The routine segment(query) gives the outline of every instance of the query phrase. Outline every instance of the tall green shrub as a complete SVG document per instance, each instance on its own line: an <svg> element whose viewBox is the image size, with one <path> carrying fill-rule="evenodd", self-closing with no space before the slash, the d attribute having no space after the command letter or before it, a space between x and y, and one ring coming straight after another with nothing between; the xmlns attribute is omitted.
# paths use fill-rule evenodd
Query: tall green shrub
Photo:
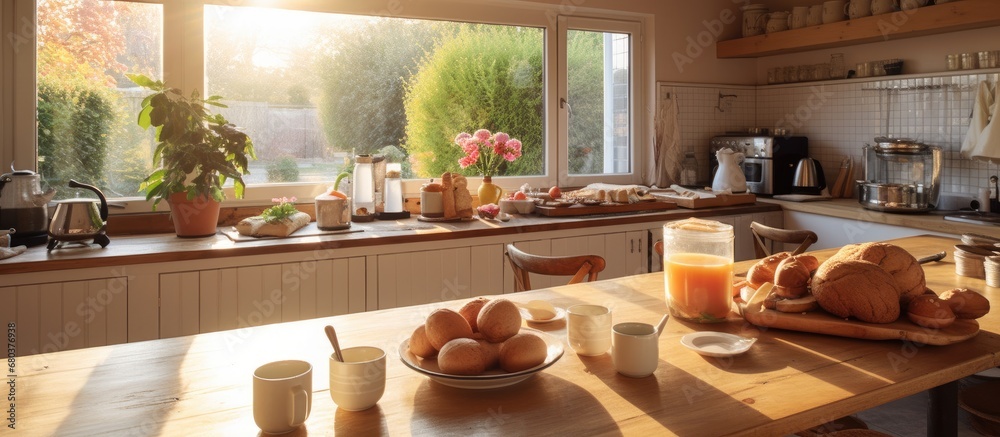
<svg viewBox="0 0 1000 437"><path fill-rule="evenodd" d="M457 163L463 152L453 141L457 134L484 128L493 132L502 131L523 142L522 157L500 169L499 175L531 175L544 173L544 131L542 122L543 33L540 29L474 25L462 25L453 35L444 37L420 63L418 72L412 76L408 84L405 105L407 121L405 146L414 164L414 174L423 177L436 177L446 171L462 171Z"/></svg>

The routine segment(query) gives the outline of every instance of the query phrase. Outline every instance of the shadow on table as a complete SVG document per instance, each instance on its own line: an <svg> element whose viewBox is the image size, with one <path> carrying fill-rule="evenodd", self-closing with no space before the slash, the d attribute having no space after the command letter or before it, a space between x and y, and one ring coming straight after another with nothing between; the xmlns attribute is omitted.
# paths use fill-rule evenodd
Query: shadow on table
<svg viewBox="0 0 1000 437"><path fill-rule="evenodd" d="M615 420L595 396L574 383L545 372L540 372L533 377L512 386L488 390L471 390L448 387L429 380L423 381L415 391L411 431L415 434L454 435L479 435L483 434L510 435L539 435L550 433L561 435L622 435Z"/></svg>

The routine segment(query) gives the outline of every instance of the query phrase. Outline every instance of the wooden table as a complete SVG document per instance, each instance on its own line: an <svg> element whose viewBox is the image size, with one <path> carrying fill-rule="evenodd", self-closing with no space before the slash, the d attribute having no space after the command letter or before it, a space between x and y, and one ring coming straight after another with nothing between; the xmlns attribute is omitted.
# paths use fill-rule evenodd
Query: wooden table
<svg viewBox="0 0 1000 437"><path fill-rule="evenodd" d="M291 435L324 434L458 435L481 434L525 435L670 434L689 436L754 435L784 435L944 384L1000 364L1000 289L987 288L982 280L955 276L950 247L958 241L936 237L916 237L894 241L918 256L949 249L945 262L924 265L930 287L940 292L957 285L980 290L990 299L995 311L980 320L982 330L974 339L948 346L925 346L897 341L869 341L754 327L737 318L721 324L697 325L670 320L660 340L660 366L652 378L636 379L619 376L613 369L610 356L579 357L570 350L555 365L521 384L491 391L461 390L440 385L402 365L396 352L398 345L434 308L461 306L457 301L169 339L17 358L16 365L16 429L30 435L257 435L251 412L251 375L254 368L273 359L306 359L314 365L314 406L305 426ZM328 395L327 358L331 350L321 327L332 322L340 333L342 346L378 345L390 353L386 394L375 408L357 413L338 411ZM580 302L612 306L615 321L656 322L665 309L661 274L644 275L534 291L508 296L516 300L546 299L563 308ZM730 359L705 358L679 345L680 336L697 330L720 330L760 339L748 353ZM535 326L563 339L566 333L563 322ZM823 259L834 252L827 250L815 253ZM744 272L750 263L740 263L736 272Z"/></svg>

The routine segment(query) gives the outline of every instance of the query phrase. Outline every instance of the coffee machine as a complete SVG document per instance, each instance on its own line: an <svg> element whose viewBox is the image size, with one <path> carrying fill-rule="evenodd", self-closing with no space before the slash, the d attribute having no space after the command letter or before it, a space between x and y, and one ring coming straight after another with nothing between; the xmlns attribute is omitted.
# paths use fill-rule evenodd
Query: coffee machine
<svg viewBox="0 0 1000 437"><path fill-rule="evenodd" d="M718 166L716 152L722 148L729 148L746 156L742 165L746 177L748 192L761 195L791 194L796 167L799 161L808 156L808 138L803 136L775 136L738 133L716 136L710 140L709 159L713 180Z"/></svg>

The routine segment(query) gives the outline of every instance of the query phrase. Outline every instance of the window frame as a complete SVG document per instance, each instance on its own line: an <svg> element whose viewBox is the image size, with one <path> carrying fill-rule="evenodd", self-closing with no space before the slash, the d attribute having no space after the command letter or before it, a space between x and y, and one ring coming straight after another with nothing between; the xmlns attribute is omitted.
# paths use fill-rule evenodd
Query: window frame
<svg viewBox="0 0 1000 437"><path fill-rule="evenodd" d="M377 10L368 2L331 2L322 0L184 0L117 0L163 5L163 77L166 82L183 90L205 89L205 61L204 20L205 6L267 7L312 12L457 21L490 24L537 27L543 29L544 73L544 103L545 173L537 176L511 177L495 177L494 182L509 190L526 183L539 188L556 185L574 187L593 182L624 183L640 183L644 172L642 164L649 153L644 139L653 137L640 110L651 95L654 85L648 77L645 65L652 65L652 48L643 36L644 29L651 27L652 17L648 14L577 7L570 10L558 5L508 0L481 0L474 2L455 0L430 0L417 3L412 0L390 0ZM621 175L569 176L566 140L566 111L559 107L560 98L566 95L565 42L567 23L574 29L630 33L632 65L630 69L631 172ZM3 145L0 155L4 162L30 163L33 170L37 161L36 86L36 64L34 50L22 50L12 53L11 44L4 44L0 80L11 93L0 94L3 113L0 119L0 139ZM327 189L326 184L306 183L280 183L249 186L244 199L235 199L231 189L227 189L226 206L267 205L273 197L292 196L308 200ZM15 0L0 7L0 28L5 36L17 31L16 21L35 23L36 0ZM115 199L126 207L111 213L149 213L151 204L139 196ZM403 192L408 197L416 197L425 179L404 180ZM470 177L470 187L474 189L482 182L480 177ZM571 11L573 16L562 15Z"/></svg>

